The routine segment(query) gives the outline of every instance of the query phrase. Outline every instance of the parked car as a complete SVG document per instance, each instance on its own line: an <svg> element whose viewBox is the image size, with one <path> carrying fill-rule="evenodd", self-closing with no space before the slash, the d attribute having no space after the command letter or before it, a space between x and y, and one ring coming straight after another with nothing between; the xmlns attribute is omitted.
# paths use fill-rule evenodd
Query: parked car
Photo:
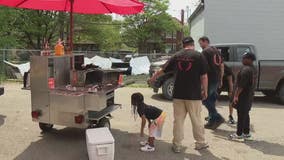
<svg viewBox="0 0 284 160"><path fill-rule="evenodd" d="M242 65L242 58L243 54L247 52L254 52L257 58L255 62L255 66L258 70L256 90L261 92L267 96L277 96L280 100L283 105L284 103L284 60L269 60L259 59L257 51L253 44L232 43L230 44L222 44L212 45L219 49L224 59L224 63L231 67L235 76L236 76L240 69ZM168 73L158 78L155 83L149 85L155 90L153 91L158 92L159 88L162 88L162 92L165 98L172 99L172 95L174 86L174 73ZM156 70L164 64L157 66L161 63L153 63L150 68ZM223 86L223 88L227 88L227 86ZM153 70L149 73L154 72Z"/></svg>

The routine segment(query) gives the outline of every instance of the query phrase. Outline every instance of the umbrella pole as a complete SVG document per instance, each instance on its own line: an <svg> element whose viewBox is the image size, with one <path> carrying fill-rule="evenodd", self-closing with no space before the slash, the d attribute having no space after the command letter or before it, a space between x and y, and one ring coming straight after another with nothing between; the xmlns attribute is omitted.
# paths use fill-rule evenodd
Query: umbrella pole
<svg viewBox="0 0 284 160"><path fill-rule="evenodd" d="M74 25L73 12L74 0L70 0L70 4L71 6L70 11L71 9L70 14L70 37L69 35L70 43L69 41L71 55L72 57L71 56L72 62L71 60L72 66L72 70L75 70L75 66L74 62L75 63L73 55L73 39L74 29Z"/></svg>

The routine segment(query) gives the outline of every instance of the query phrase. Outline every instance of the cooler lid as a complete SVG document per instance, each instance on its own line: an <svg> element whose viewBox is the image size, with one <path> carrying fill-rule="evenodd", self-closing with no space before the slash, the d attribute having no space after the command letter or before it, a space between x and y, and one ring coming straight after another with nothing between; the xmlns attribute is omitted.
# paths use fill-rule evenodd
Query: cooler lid
<svg viewBox="0 0 284 160"><path fill-rule="evenodd" d="M104 127L106 128L102 128L88 129L86 131L87 143L92 144L90 145L107 144L114 143L114 139L111 133L108 128Z"/></svg>

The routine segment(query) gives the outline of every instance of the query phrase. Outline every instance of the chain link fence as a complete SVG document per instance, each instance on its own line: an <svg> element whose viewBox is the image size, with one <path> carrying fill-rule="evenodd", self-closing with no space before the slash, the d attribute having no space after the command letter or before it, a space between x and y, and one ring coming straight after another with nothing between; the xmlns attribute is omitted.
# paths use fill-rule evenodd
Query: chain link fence
<svg viewBox="0 0 284 160"><path fill-rule="evenodd" d="M10 64L21 65L25 64L29 62L30 62L30 57L34 55L39 55L41 54L41 50L35 50L15 49L0 49L0 83L7 79L21 79L22 75L21 76L19 69L16 67L14 67ZM168 59L171 55L171 54L149 53L137 54L139 53L132 53L110 52L88 51L73 51L74 54L84 54L86 57L91 58L95 56L99 56L108 58L111 57L121 59L124 61L128 61L133 57L147 56L149 58L150 62L158 61L159 60Z"/></svg>

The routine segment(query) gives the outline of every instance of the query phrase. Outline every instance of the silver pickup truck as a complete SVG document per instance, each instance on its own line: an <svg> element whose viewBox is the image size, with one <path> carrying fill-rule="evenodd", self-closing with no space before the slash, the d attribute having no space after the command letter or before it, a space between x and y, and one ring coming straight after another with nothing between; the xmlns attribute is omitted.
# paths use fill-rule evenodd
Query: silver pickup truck
<svg viewBox="0 0 284 160"><path fill-rule="evenodd" d="M255 46L251 44L246 44L237 43L233 44L220 44L212 45L219 49L224 59L225 64L232 68L235 77L242 65L242 55L247 52L252 52L256 54L257 60L255 63L255 67L256 67L258 71L257 82L257 91L261 91L264 95L269 96L275 96L279 97L281 103L284 104L284 60L264 60L260 59L257 53ZM158 78L155 83L150 85L154 90L154 92L158 92L159 88L162 88L162 92L165 98L170 99L172 98L172 94L174 86L174 77L173 73L169 73ZM151 64L150 70L150 74L152 74L162 66L161 63L156 62ZM225 85L224 88L228 88Z"/></svg>

